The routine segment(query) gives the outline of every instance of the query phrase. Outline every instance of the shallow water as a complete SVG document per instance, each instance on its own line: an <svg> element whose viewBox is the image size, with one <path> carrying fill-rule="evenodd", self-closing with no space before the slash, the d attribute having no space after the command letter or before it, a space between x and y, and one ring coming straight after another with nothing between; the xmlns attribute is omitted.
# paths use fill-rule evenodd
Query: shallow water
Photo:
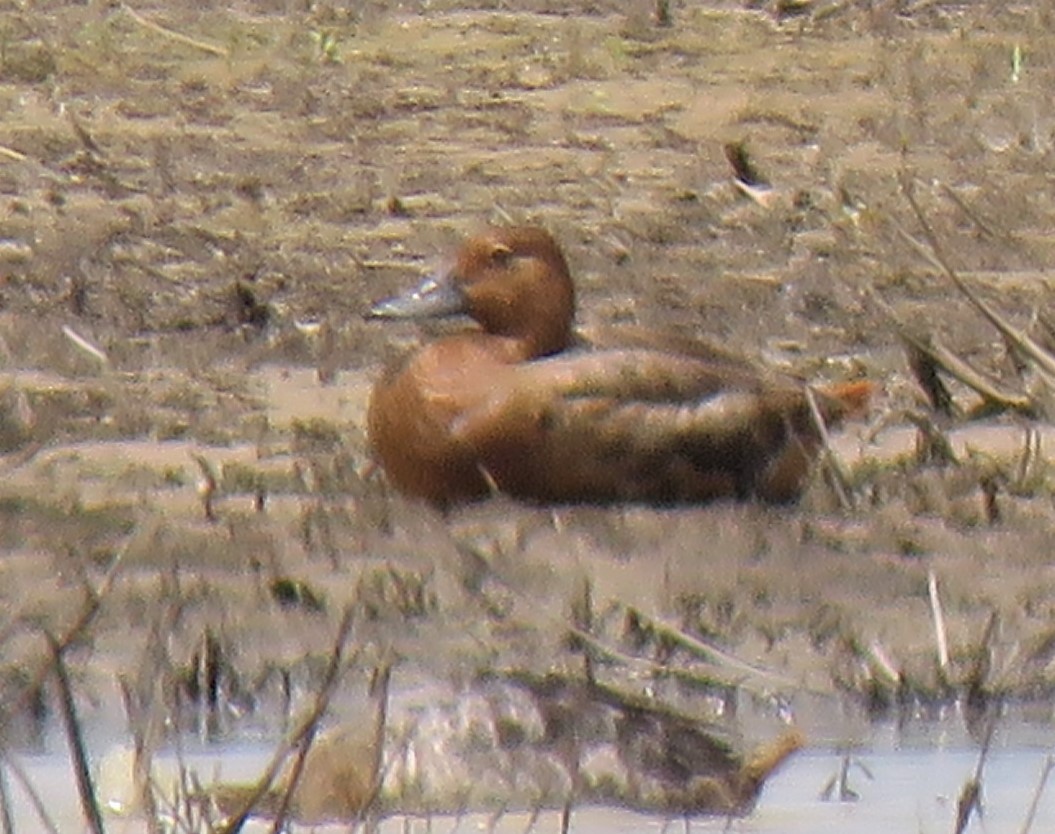
<svg viewBox="0 0 1055 834"><path fill-rule="evenodd" d="M924 726L903 730L880 729L867 747L858 750L846 785L859 796L856 801L824 801L820 794L840 769L844 753L838 750L811 749L797 755L769 782L753 815L730 822L719 818L692 820L691 831L736 831L748 834L782 834L840 832L883 834L890 832L947 832L953 829L959 792L977 768L978 748L938 726ZM982 774L985 828L988 833L1020 831L1052 745L1051 729L1024 726L996 737ZM61 833L87 830L79 810L71 772L64 753L20 756L19 761ZM187 751L185 760L205 782L218 778L229 781L251 780L270 755L271 746L256 744L207 749L198 746ZM524 832L531 823L527 814L512 813L495 820L484 814L426 819L389 818L381 827L383 832L470 831ZM572 813L572 830L583 833L683 830L681 821L605 808L583 808ZM16 831L26 834L46 831L10 770L7 777L15 809ZM1055 785L1041 796L1033 830L1041 833L1055 824ZM134 832L147 830L141 819L113 814L107 816L107 831ZM543 832L560 830L559 813L549 811L540 815L532 830ZM176 766L176 756L171 753L159 758L162 765ZM99 788L101 794L112 797L119 788L112 785ZM268 830L262 822L246 830ZM112 750L100 758L114 760ZM334 826L330 830L348 830L348 826Z"/></svg>

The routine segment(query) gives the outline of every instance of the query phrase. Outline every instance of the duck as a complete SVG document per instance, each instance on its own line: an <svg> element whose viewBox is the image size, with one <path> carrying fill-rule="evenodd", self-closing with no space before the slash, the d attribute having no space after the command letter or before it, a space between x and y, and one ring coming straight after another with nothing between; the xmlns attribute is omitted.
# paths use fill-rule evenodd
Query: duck
<svg viewBox="0 0 1055 834"><path fill-rule="evenodd" d="M429 342L382 373L372 389L367 412L367 438L372 457L399 493L446 509L500 493L533 503L639 503L663 506L704 503L722 499L786 504L801 496L823 444L822 429L866 412L874 385L859 379L807 390L806 385L706 343L646 337L636 330L622 342L599 347L584 346L575 331L576 293L567 261L553 235L539 226L489 227L470 237L415 289L372 305L368 318L390 320L467 316L475 324Z"/></svg>

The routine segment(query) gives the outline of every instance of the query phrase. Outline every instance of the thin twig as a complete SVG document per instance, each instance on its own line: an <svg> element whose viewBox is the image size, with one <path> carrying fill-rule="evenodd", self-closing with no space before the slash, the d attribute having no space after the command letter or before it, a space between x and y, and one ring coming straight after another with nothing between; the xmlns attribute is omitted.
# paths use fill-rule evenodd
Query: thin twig
<svg viewBox="0 0 1055 834"><path fill-rule="evenodd" d="M121 7L135 23L157 34L177 42L226 59L230 55L229 50L190 37L162 26L143 17L125 3Z"/></svg>

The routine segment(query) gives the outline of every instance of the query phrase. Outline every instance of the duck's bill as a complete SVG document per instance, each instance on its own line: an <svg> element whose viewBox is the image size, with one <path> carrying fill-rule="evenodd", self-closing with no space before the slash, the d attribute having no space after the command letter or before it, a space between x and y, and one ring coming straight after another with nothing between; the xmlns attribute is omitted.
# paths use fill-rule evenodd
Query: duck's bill
<svg viewBox="0 0 1055 834"><path fill-rule="evenodd" d="M429 276L416 288L408 293L377 303L370 310L368 316L375 318L416 318L448 316L463 313L466 307L466 298L451 276L444 271Z"/></svg>

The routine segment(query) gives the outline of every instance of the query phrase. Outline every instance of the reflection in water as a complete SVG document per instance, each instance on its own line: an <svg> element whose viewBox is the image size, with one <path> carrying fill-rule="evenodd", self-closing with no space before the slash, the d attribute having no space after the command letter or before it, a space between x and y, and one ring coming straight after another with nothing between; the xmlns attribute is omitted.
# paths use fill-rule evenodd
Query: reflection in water
<svg viewBox="0 0 1055 834"><path fill-rule="evenodd" d="M931 745L912 748L904 746L859 753L874 779L850 772L850 785L861 798L852 802L824 802L820 795L825 785L841 767L841 752L803 751L766 785L761 801L750 816L730 822L720 818L694 819L689 829L698 832L729 830L746 834L846 834L887 834L892 831L921 832L951 832L959 793L977 765L977 750L969 747L942 748ZM1042 770L1048 750L1017 744L992 749L984 771L983 790L986 829L991 832L1020 831ZM57 755L22 757L21 762L61 833L86 829L78 808L67 759ZM226 747L220 752L196 750L185 757L203 781L249 779L259 772L273 750L269 745ZM572 831L587 834L651 831L682 830L680 822L611 809L582 809L573 812ZM384 832L469 832L484 829L493 821L484 814L461 818L434 818L430 830L425 820L388 819L379 829ZM9 777L18 833L33 834L45 831L17 782ZM1035 831L1047 830L1055 816L1055 790L1048 790L1037 811ZM147 830L141 818L112 817L107 820L108 832L137 832ZM497 820L495 832L524 832L528 816L514 813ZM533 830L541 832L558 832L560 819L556 811L541 814ZM266 822L256 821L246 831L268 831ZM348 825L320 827L313 830L347 831ZM173 755L158 760L174 767Z"/></svg>

